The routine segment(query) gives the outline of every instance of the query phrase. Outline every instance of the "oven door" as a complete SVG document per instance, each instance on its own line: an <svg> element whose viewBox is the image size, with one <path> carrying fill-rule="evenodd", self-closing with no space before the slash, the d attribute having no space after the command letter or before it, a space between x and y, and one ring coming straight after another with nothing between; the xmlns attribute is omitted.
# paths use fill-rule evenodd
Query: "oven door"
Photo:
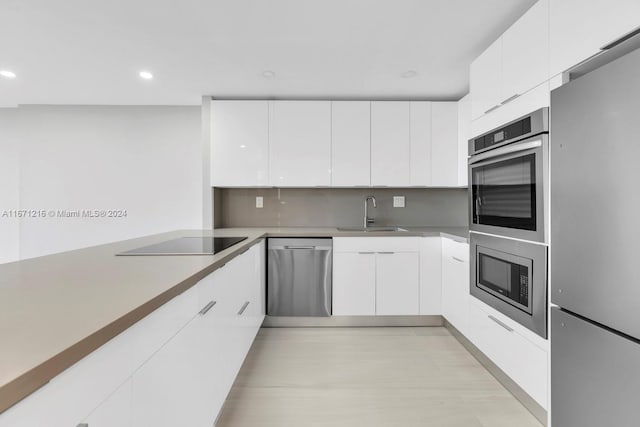
<svg viewBox="0 0 640 427"><path fill-rule="evenodd" d="M470 294L541 336L547 338L547 247L541 244L470 232L471 261L470 272Z"/></svg>
<svg viewBox="0 0 640 427"><path fill-rule="evenodd" d="M544 178L548 175L548 135L543 134L473 156L469 160L469 196L470 230L541 242L546 242L545 218L548 201L548 180Z"/></svg>

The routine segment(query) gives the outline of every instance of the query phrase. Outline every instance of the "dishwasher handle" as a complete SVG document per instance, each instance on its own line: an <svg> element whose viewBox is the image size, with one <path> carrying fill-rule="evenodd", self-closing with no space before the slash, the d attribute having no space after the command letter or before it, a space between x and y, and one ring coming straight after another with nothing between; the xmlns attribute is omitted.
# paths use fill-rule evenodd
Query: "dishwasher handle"
<svg viewBox="0 0 640 427"><path fill-rule="evenodd" d="M284 245L282 246L273 246L269 247L269 250L275 250L279 251L286 250L291 250L293 251L298 250L302 250L325 251L331 251L333 247L329 246L298 246L288 245Z"/></svg>

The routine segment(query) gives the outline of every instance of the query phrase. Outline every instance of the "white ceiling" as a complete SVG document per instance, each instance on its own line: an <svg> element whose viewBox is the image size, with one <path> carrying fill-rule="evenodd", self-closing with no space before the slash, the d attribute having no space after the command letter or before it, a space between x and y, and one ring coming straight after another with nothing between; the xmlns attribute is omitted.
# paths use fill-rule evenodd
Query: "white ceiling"
<svg viewBox="0 0 640 427"><path fill-rule="evenodd" d="M7 69L18 74L14 80L0 78L0 106L23 104L98 104L199 105L203 94L224 98L381 98L458 99L468 91L469 63L533 4L533 0L0 0L0 70ZM143 81L137 74L143 68L155 74L153 81ZM415 78L401 78L407 69L419 72ZM261 76L264 70L272 70L277 75L269 80Z"/></svg>

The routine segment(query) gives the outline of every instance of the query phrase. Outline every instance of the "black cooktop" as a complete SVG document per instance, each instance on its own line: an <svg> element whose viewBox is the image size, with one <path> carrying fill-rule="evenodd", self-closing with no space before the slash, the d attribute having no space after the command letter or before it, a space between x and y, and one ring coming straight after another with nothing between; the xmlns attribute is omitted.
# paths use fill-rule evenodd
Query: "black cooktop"
<svg viewBox="0 0 640 427"><path fill-rule="evenodd" d="M247 239L247 237L183 237L135 249L117 254L118 255L213 255Z"/></svg>

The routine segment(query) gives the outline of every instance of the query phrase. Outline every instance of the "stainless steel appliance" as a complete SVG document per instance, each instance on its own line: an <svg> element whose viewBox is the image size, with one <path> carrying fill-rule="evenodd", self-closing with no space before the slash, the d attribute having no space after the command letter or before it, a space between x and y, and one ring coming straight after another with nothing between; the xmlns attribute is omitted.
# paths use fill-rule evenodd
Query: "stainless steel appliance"
<svg viewBox="0 0 640 427"><path fill-rule="evenodd" d="M146 246L117 254L121 256L125 255L130 256L135 255L139 256L156 255L211 255L215 254L247 239L247 237L182 237Z"/></svg>
<svg viewBox="0 0 640 427"><path fill-rule="evenodd" d="M475 233L471 232L470 237L471 263L470 268L470 294L476 297L544 338L547 337L547 247L543 245L517 240Z"/></svg>
<svg viewBox="0 0 640 427"><path fill-rule="evenodd" d="M469 224L472 231L482 232L541 242L547 242L548 204L548 108L543 108L475 138L469 140Z"/></svg>
<svg viewBox="0 0 640 427"><path fill-rule="evenodd" d="M551 161L551 302L559 307L552 307L551 326L551 419L553 427L639 426L640 420L640 280L638 273L640 230L638 226L640 169L638 162L640 155L640 81L640 50L638 41L628 40L636 46L631 52L591 71L594 62L588 62L574 72L580 77L553 91L551 98L551 132L552 138ZM617 56L614 50L596 58L601 62L608 56Z"/></svg>
<svg viewBox="0 0 640 427"><path fill-rule="evenodd" d="M269 238L268 243L267 311L268 316L331 316L332 286L332 238Z"/></svg>

